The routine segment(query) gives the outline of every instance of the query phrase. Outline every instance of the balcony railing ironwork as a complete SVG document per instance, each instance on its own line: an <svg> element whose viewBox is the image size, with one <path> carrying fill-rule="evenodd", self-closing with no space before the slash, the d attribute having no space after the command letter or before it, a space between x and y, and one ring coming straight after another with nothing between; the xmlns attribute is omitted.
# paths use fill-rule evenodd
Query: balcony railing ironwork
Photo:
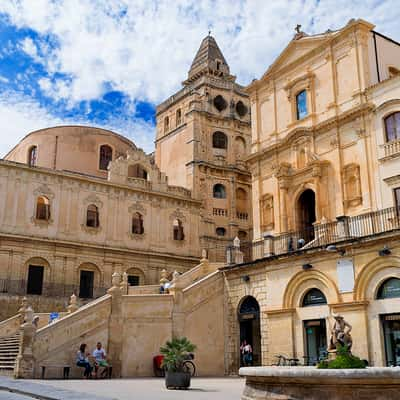
<svg viewBox="0 0 400 400"><path fill-rule="evenodd" d="M314 248L325 247L349 240L365 238L375 235L400 229L400 207L393 207L349 217L348 216L338 217L336 221L320 224L315 224L314 226L297 231L289 232L275 236L271 235L267 235L262 239L252 242L240 242L240 252L243 254L238 259L243 258L243 262L248 262L267 257L292 253L298 250L305 250ZM239 248L230 245L227 249L227 258L228 264L233 264L237 263L235 255Z"/></svg>

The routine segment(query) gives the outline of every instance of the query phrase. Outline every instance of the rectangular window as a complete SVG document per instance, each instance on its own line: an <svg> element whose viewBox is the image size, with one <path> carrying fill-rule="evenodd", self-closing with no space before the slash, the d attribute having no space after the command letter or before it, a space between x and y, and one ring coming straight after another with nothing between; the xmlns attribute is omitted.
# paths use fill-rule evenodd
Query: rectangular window
<svg viewBox="0 0 400 400"><path fill-rule="evenodd" d="M31 265L29 266L28 275L27 290L27 294L41 295L42 293L43 286L44 268L43 266L35 266Z"/></svg>
<svg viewBox="0 0 400 400"><path fill-rule="evenodd" d="M79 297L82 298L93 298L94 275L94 271L89 271L83 270L81 271L80 272L80 284Z"/></svg>
<svg viewBox="0 0 400 400"><path fill-rule="evenodd" d="M129 286L139 286L139 276L133 275L128 275L128 282Z"/></svg>
<svg viewBox="0 0 400 400"><path fill-rule="evenodd" d="M297 120L301 120L307 116L307 94L306 90L303 90L296 95L296 106Z"/></svg>
<svg viewBox="0 0 400 400"><path fill-rule="evenodd" d="M395 188L394 191L394 196L395 206L399 212L400 210L400 186L399 188Z"/></svg>

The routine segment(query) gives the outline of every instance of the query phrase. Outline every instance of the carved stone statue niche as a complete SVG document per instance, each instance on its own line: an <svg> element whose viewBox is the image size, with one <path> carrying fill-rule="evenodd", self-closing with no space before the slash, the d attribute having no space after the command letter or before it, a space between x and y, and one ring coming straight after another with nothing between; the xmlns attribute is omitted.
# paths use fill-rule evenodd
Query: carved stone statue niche
<svg viewBox="0 0 400 400"><path fill-rule="evenodd" d="M261 210L262 228L264 231L273 229L274 227L274 212L273 195L271 194L266 194L262 197L261 204Z"/></svg>
<svg viewBox="0 0 400 400"><path fill-rule="evenodd" d="M354 207L362 204L362 198L360 178L360 169L359 165L353 163L345 166L342 173L345 186L345 207Z"/></svg>
<svg viewBox="0 0 400 400"><path fill-rule="evenodd" d="M328 352L332 353L336 353L339 344L346 347L349 352L351 351L352 343L352 338L350 333L352 329L352 327L349 323L344 320L343 316L337 314L333 314L334 322L331 332L331 336L330 341L328 348Z"/></svg>

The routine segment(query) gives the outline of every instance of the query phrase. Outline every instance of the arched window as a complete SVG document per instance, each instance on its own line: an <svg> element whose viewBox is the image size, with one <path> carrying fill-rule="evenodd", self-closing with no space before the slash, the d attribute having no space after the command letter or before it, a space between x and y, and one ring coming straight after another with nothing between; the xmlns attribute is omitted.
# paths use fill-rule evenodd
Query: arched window
<svg viewBox="0 0 400 400"><path fill-rule="evenodd" d="M36 219L41 220L47 221L50 220L50 202L48 198L44 196L40 196L37 198L36 213Z"/></svg>
<svg viewBox="0 0 400 400"><path fill-rule="evenodd" d="M133 214L132 221L132 234L142 234L144 233L143 216L139 213L137 212Z"/></svg>
<svg viewBox="0 0 400 400"><path fill-rule="evenodd" d="M169 118L167 115L164 119L164 132L165 132L169 131Z"/></svg>
<svg viewBox="0 0 400 400"><path fill-rule="evenodd" d="M134 164L136 165L130 165L128 168L128 177L144 179L147 180L148 176L148 174L146 170L139 164Z"/></svg>
<svg viewBox="0 0 400 400"><path fill-rule="evenodd" d="M182 122L182 114L181 109L178 109L176 112L176 126L179 126Z"/></svg>
<svg viewBox="0 0 400 400"><path fill-rule="evenodd" d="M397 298L400 297L400 279L396 278L389 278L383 282L379 288L377 295L377 299Z"/></svg>
<svg viewBox="0 0 400 400"><path fill-rule="evenodd" d="M297 119L300 120L307 116L308 113L307 108L307 94L306 90L303 90L297 94L296 97L296 107Z"/></svg>
<svg viewBox="0 0 400 400"><path fill-rule="evenodd" d="M110 162L112 161L113 151L111 147L107 145L102 145L100 148L99 168L100 170L104 170L106 171Z"/></svg>
<svg viewBox="0 0 400 400"><path fill-rule="evenodd" d="M33 146L29 149L28 154L28 165L31 167L33 167L37 165L37 146Z"/></svg>
<svg viewBox="0 0 400 400"><path fill-rule="evenodd" d="M325 296L319 289L313 288L308 291L305 295L302 302L302 307L327 304L327 301Z"/></svg>
<svg viewBox="0 0 400 400"><path fill-rule="evenodd" d="M386 140L389 142L390 141L396 140L400 139L400 111L398 111L386 117L384 121L385 121Z"/></svg>
<svg viewBox="0 0 400 400"><path fill-rule="evenodd" d="M213 197L216 198L222 199L226 198L226 190L224 185L220 184L215 184L213 188Z"/></svg>
<svg viewBox="0 0 400 400"><path fill-rule="evenodd" d="M184 240L184 231L183 226L181 220L177 219L175 219L173 225L173 236L174 240L180 241Z"/></svg>
<svg viewBox="0 0 400 400"><path fill-rule="evenodd" d="M90 205L89 205L87 209L86 224L87 227L98 228L99 226L99 213L98 208L96 205L92 204Z"/></svg>
<svg viewBox="0 0 400 400"><path fill-rule="evenodd" d="M250 313L255 314L259 313L260 309L259 305L257 301L254 297L250 296L247 296L242 303L239 310L239 314L248 314Z"/></svg>
<svg viewBox="0 0 400 400"><path fill-rule="evenodd" d="M217 236L225 236L226 232L226 229L222 227L218 227L217 226L216 231Z"/></svg>
<svg viewBox="0 0 400 400"><path fill-rule="evenodd" d="M223 149L227 149L227 136L222 132L218 131L213 133L213 148Z"/></svg>

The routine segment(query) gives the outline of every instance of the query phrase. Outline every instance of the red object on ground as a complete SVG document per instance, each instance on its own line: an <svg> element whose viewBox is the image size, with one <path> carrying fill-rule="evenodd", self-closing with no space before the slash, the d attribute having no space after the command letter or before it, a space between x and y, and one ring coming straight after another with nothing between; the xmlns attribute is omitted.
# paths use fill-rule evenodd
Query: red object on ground
<svg viewBox="0 0 400 400"><path fill-rule="evenodd" d="M163 355L158 355L156 356L155 356L153 360L154 360L154 365L157 367L155 368L161 369L161 367L164 357Z"/></svg>

